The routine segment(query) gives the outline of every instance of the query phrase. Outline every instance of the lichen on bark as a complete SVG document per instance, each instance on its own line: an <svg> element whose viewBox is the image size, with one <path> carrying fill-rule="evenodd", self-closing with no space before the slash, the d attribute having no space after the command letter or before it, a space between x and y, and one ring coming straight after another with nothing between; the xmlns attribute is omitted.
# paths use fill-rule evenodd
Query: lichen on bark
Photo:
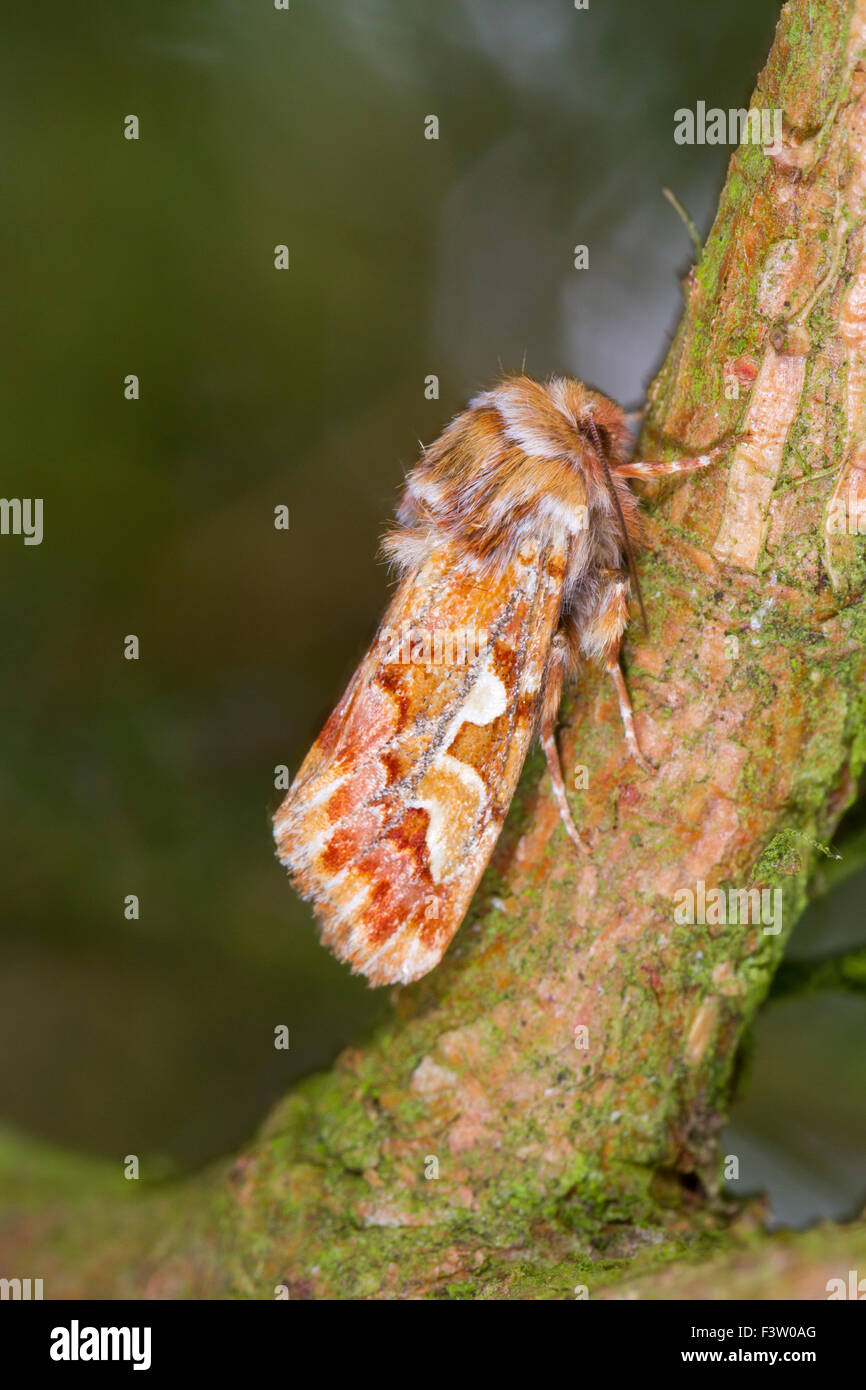
<svg viewBox="0 0 866 1390"><path fill-rule="evenodd" d="M753 103L783 109L784 138L772 151L746 144L733 154L718 214L699 263L687 276L685 319L650 393L641 451L698 452L727 437L733 442L722 467L647 491L647 546L640 564L652 631L633 631L624 653L641 742L659 770L649 777L626 758L612 689L589 671L565 709L559 740L564 768L586 767L589 785L571 794L592 857L578 860L566 841L540 758L531 756L501 841L469 916L441 967L417 985L396 993L392 1018L364 1045L345 1052L329 1074L309 1080L278 1105L253 1143L229 1168L134 1203L101 1173L48 1202L37 1171L1 1227L6 1250L36 1244L64 1293L272 1297L280 1284L294 1297L570 1297L580 1284L607 1296L627 1277L645 1297L663 1264L671 1297L682 1289L682 1258L724 1269L727 1248L763 1250L757 1214L722 1197L717 1138L730 1100L739 1044L767 993L806 895L815 842L827 842L854 793L864 759L864 542L829 520L856 514L866 490L866 0L790 0ZM674 894L696 886L781 890L784 929L675 921Z"/></svg>

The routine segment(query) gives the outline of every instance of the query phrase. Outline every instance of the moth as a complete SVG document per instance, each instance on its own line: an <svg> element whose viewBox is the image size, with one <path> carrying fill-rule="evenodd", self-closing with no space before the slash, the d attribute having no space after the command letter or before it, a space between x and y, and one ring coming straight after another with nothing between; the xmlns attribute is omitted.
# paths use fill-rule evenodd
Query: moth
<svg viewBox="0 0 866 1390"><path fill-rule="evenodd" d="M519 374L476 396L428 449L407 478L395 525L382 544L400 578L378 633L273 818L277 854L300 894L312 903L324 944L374 985L413 982L435 967L455 934L499 835L530 745L539 737L564 830L577 849L587 852L570 813L555 738L555 724L563 683L585 661L601 664L613 679L628 752L646 768L635 733L632 708L619 660L632 584L646 622L633 556L640 539L638 502L627 481L704 469L722 450L669 462L630 461L628 417L614 401L575 380L556 376L543 383Z"/></svg>

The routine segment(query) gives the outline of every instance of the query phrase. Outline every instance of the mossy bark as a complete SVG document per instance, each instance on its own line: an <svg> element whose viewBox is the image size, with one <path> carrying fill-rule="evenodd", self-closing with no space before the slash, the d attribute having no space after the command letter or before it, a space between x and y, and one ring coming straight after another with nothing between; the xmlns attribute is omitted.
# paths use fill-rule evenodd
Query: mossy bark
<svg viewBox="0 0 866 1390"><path fill-rule="evenodd" d="M40 1267L50 1296L272 1296L280 1284L294 1297L572 1296L576 1285L606 1295L625 1277L641 1295L680 1296L704 1257L723 1297L745 1251L756 1255L750 1296L787 1296L783 1274L761 1283L757 1218L721 1198L717 1137L730 1100L739 1044L769 988L806 895L815 842L826 842L853 795L866 750L864 645L866 561L862 539L840 524L866 494L866 74L866 0L790 0L752 104L784 111L783 140L771 150L745 143L733 156L715 224L699 263L687 278L685 320L649 396L643 455L700 452L727 435L734 441L723 465L647 493L647 546L640 565L652 632L633 631L624 654L642 745L659 770L648 776L626 757L612 688L589 672L567 704L559 741L576 817L593 853L579 860L564 836L540 757L532 756L489 872L446 961L419 985L396 992L392 1021L278 1106L251 1147L227 1170L131 1202L123 1180L92 1172L65 1178L53 1160L26 1148L30 1176L11 1191L0 1235L3 1267ZM783 923L678 923L675 894L712 888L781 890ZM792 1287L823 1298L825 1270L813 1236L772 1240L791 1254ZM864 1255L863 1228L828 1233L824 1252L846 1239ZM20 1173L21 1151L10 1143L2 1169Z"/></svg>

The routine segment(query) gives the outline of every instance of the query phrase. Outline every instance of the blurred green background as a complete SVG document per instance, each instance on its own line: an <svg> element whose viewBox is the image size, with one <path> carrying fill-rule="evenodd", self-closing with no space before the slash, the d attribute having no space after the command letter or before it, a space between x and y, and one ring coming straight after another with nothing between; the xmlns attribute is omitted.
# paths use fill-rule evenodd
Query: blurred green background
<svg viewBox="0 0 866 1390"><path fill-rule="evenodd" d="M8 12L0 65L5 153L3 415L6 439L3 494L45 498L45 539L40 548L2 539L2 933L0 1116L34 1135L111 1158L135 1151L157 1172L192 1168L242 1142L289 1082L327 1062L388 1006L327 955L271 852L274 765L297 766L373 631L388 586L376 549L404 471L468 395L506 367L574 373L632 405L638 403L677 322L691 243L660 189L668 184L707 232L730 150L675 146L672 113L681 105L745 106L779 15L776 0L606 0L581 13L567 0L293 0L287 13L268 0L91 0L86 6L48 1ZM725 1145L744 1156L739 1191L768 1187L782 1221L851 1213L866 1191L864 1004L851 998L818 997L768 1007L756 1032L751 1077ZM864 938L863 878L825 900L798 931L792 951L817 953ZM590 246L590 271L572 269L572 246ZM140 636L141 660L123 661L123 637ZM290 246L291 271L273 269L275 244ZM291 531L274 531L273 508L291 507ZM291 1050L274 1051L273 1028L290 1027ZM123 900L140 895L140 921L124 920ZM126 374L140 376L141 399L124 400ZM139 116L140 140L123 139L124 116ZM425 115L439 115L440 140L424 140ZM425 400L424 377L439 375L441 399Z"/></svg>

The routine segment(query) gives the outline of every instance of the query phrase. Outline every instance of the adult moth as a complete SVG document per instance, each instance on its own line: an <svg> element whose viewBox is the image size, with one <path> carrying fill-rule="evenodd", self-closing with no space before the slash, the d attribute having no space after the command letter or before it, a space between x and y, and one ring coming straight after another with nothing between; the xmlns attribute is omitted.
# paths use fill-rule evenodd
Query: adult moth
<svg viewBox="0 0 866 1390"><path fill-rule="evenodd" d="M643 611L632 554L639 541L638 504L626 481L701 469L722 451L671 462L630 461L626 415L614 401L572 379L557 377L541 383L520 374L477 396L428 449L407 479L395 526L383 547L401 579L376 637L273 818L277 853L301 895L312 902L325 945L375 985L417 980L437 964L457 930L497 839L530 744L540 737L564 829L577 848L585 850L569 809L553 730L563 683L583 659L601 663L614 680L628 750L644 767L618 652L626 624L631 579Z"/></svg>

